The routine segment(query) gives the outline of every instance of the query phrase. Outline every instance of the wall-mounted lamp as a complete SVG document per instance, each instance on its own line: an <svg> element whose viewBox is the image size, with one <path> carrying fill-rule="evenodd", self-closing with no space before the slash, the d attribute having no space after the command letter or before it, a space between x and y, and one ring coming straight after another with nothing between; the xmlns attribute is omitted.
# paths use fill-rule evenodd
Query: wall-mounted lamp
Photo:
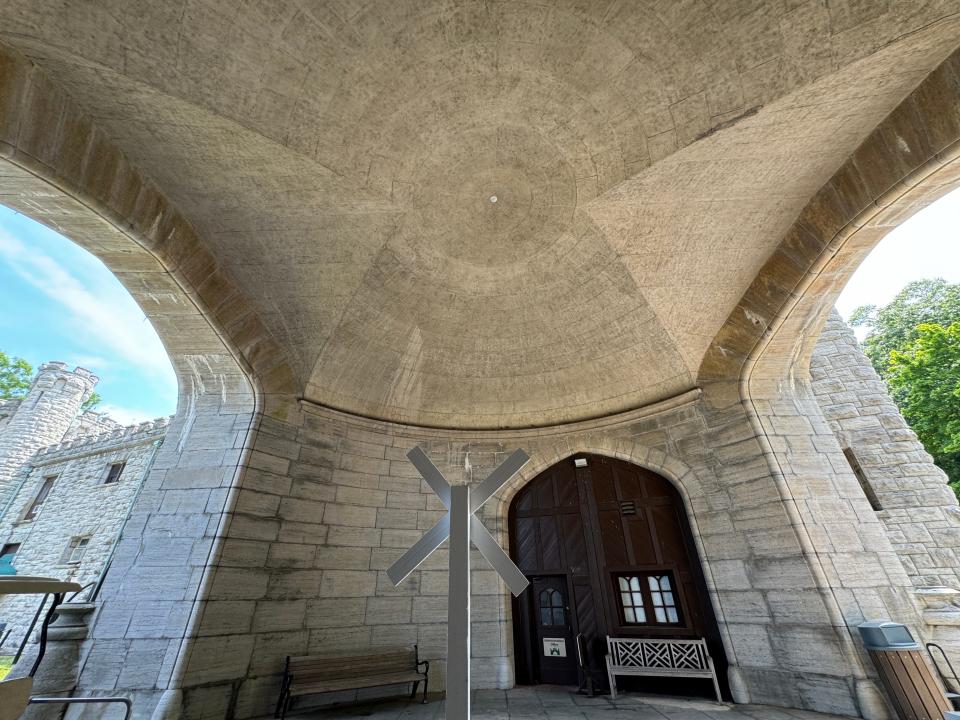
<svg viewBox="0 0 960 720"><path fill-rule="evenodd" d="M583 467L587 467L588 463L586 458L575 458L574 463L575 467L581 468Z"/></svg>

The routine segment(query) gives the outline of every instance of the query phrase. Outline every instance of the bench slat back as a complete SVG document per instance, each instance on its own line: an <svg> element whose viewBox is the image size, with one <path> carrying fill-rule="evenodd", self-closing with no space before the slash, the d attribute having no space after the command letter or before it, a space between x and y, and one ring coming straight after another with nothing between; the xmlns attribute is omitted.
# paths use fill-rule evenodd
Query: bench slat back
<svg viewBox="0 0 960 720"><path fill-rule="evenodd" d="M392 647L373 650L368 654L349 656L309 656L291 657L289 661L289 672L294 678L294 682L317 681L354 677L366 677L397 672L413 671L416 667L416 651L412 648L399 648Z"/></svg>
<svg viewBox="0 0 960 720"><path fill-rule="evenodd" d="M706 670L710 667L708 650L704 639L690 640L643 639L635 638L614 638L608 637L607 642L612 664L617 667L692 670Z"/></svg>

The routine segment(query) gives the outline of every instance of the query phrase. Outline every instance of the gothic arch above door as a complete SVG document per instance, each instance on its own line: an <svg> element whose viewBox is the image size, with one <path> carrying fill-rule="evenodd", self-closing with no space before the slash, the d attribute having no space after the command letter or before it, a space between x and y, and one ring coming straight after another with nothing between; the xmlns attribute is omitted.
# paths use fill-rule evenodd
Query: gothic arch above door
<svg viewBox="0 0 960 720"><path fill-rule="evenodd" d="M575 637L582 633L595 682L604 686L605 637L706 638L721 678L725 678L725 658L682 499L671 483L658 474L627 462L596 455L579 455L563 460L540 474L516 494L509 511L511 556L536 589L557 588L559 595L542 595L546 599L563 597L570 640L566 642L571 664L576 659ZM557 669L563 630L553 619L554 609L548 602L552 626L543 626L540 598L529 589L514 602L514 635L517 683L555 682L566 670ZM556 636L546 639L546 631Z"/></svg>

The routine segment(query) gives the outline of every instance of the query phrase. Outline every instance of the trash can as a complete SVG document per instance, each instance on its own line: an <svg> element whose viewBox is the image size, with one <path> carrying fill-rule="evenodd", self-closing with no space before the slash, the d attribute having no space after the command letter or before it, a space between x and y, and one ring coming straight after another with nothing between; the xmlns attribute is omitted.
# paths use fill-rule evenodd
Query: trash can
<svg viewBox="0 0 960 720"><path fill-rule="evenodd" d="M952 710L941 685L925 661L921 646L915 641L906 625L885 620L865 622L857 627L888 696L900 720L943 720L945 713Z"/></svg>

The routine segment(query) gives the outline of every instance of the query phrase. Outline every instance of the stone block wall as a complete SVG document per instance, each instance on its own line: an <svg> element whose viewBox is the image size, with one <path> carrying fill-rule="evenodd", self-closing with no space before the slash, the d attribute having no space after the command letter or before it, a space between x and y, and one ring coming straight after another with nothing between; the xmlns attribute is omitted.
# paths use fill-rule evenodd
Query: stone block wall
<svg viewBox="0 0 960 720"><path fill-rule="evenodd" d="M137 718L185 709L187 717L225 717L205 714L203 707L211 704L206 690L191 696L192 707L183 706L184 664L179 660L197 638L197 619L210 590L211 570L219 564L224 524L236 500L237 477L249 454L248 442L256 426L255 399L247 376L238 366L234 358L210 341L209 352L201 356L181 355L173 359L180 381L179 409L155 458L124 527L98 600L97 616L83 651L84 664L76 693L109 695L124 694L134 698ZM76 710L83 717L98 718L96 707ZM231 648L214 663L230 662Z"/></svg>
<svg viewBox="0 0 960 720"><path fill-rule="evenodd" d="M118 535L156 449L166 433L168 421L163 419L92 437L84 437L44 448L36 454L22 474L22 480L10 504L0 518L0 543L19 543L20 547L12 564L19 575L38 575L75 581L83 585L97 581L116 543ZM27 596L0 597L0 620L13 630L8 643L19 643L36 609L39 598ZM89 543L80 562L71 564L63 560L71 538L88 537ZM25 517L46 477L56 477L52 489L35 517L29 520ZM117 462L126 463L118 482L107 485L104 481L107 465Z"/></svg>
<svg viewBox="0 0 960 720"><path fill-rule="evenodd" d="M272 711L285 655L347 651L418 642L442 686L446 631L446 575L443 549L395 589L384 571L439 518L441 507L404 455L419 444L454 482L478 482L517 446L529 451L532 461L506 491L484 509L483 520L505 546L508 502L518 488L542 470L578 451L606 454L648 467L673 480L684 496L730 665L730 682L736 699L878 717L879 700L861 650L855 644L851 627L869 617L896 617L916 627L920 622L909 596L909 581L849 469L838 473L830 463L843 453L810 395L789 410L766 406L767 421L756 427L737 397L713 387L700 396L698 391L653 407L597 421L535 430L465 432L424 429L366 420L306 404L283 420L262 419L193 640L186 651L182 690L188 717L252 717ZM477 555L474 567L474 686L507 688L513 684L511 605L506 588ZM788 512L808 477L780 484L770 472L779 452L784 463L805 461L809 473L832 472L841 478L807 486L803 519ZM782 438L766 456L761 439ZM802 448L787 458L786 448Z"/></svg>
<svg viewBox="0 0 960 720"><path fill-rule="evenodd" d="M834 311L826 324L815 347L811 362L812 387L818 403L842 446L849 449L862 469L863 479L873 491L881 509L876 512L913 584L919 587L939 586L960 589L960 507L943 471L938 468L901 415L889 394L886 386L860 348L852 331Z"/></svg>

